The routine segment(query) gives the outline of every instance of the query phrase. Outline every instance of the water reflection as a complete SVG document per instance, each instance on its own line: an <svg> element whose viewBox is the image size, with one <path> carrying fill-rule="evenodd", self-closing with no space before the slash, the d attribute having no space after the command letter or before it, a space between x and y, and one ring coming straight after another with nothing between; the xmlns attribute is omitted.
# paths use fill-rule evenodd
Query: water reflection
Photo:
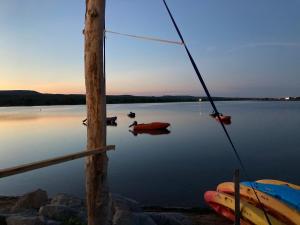
<svg viewBox="0 0 300 225"><path fill-rule="evenodd" d="M107 123L107 126L117 127L118 124L117 123L113 121L114 122L111 122Z"/></svg>
<svg viewBox="0 0 300 225"><path fill-rule="evenodd" d="M136 130L132 131L134 130L129 130L129 132L130 132L135 136L141 135L142 134L157 135L161 135L170 134L171 132L170 130L166 129L161 129L157 130Z"/></svg>
<svg viewBox="0 0 300 225"><path fill-rule="evenodd" d="M108 115L118 116L118 127L107 126L107 144L116 144L116 151L108 152L109 160L109 180L111 191L137 200L143 204L155 205L184 206L198 206L203 204L203 194L206 190L213 189L221 182L231 180L235 169L238 165L224 134L217 121L208 117L211 107L206 103L172 103L168 104L138 104L108 105ZM234 123L228 129L251 176L255 179L269 178L289 181L293 183L300 183L299 169L300 123L300 102L217 102L219 109L234 118ZM0 168L9 167L62 155L85 149L86 145L86 127L81 125L82 119L86 118L86 106L54 106L52 107L28 107L0 108ZM0 195L19 195L25 192L40 188L47 190L50 195L60 192L65 192L83 197L85 193L84 159L74 161L12 177L0 179ZM128 131L128 126L133 120L126 115L133 110L138 116L138 120L147 123L154 121L168 121L172 126L170 135L142 133L137 133L138 137Z"/></svg>
<svg viewBox="0 0 300 225"><path fill-rule="evenodd" d="M116 123L117 117L107 117L106 120L106 125L109 126L114 126L116 127L117 125L117 121ZM82 119L82 124L85 126L87 126L87 119L86 117L83 121Z"/></svg>

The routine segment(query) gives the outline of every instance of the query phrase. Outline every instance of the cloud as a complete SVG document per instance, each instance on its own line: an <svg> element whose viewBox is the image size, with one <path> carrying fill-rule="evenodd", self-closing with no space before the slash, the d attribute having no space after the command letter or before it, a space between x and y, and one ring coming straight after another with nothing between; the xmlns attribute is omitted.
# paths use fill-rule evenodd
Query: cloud
<svg viewBox="0 0 300 225"><path fill-rule="evenodd" d="M259 42L257 43L250 43L243 45L238 46L230 49L229 51L228 49L228 53L233 53L231 52L239 51L244 49L260 47L285 47L300 48L300 43L296 42Z"/></svg>

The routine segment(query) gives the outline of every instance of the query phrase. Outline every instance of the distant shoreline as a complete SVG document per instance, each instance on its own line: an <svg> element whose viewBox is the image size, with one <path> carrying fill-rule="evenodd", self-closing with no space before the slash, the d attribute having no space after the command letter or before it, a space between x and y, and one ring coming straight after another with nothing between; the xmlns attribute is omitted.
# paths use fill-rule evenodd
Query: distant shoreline
<svg viewBox="0 0 300 225"><path fill-rule="evenodd" d="M42 106L65 105L85 105L85 95L81 94L45 94L34 91L22 90L15 90L11 91L0 91L0 107L27 106ZM142 103L161 103L184 102L203 102L208 101L207 97L187 96L144 96L122 95L107 95L107 104L119 104ZM278 98L248 98L226 97L212 97L216 101L288 101L299 101L300 97Z"/></svg>

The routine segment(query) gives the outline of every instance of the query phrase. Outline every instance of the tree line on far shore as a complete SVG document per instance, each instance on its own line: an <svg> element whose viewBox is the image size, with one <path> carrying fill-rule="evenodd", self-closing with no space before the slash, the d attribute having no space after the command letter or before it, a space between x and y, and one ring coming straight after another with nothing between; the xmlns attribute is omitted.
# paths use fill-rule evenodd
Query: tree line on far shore
<svg viewBox="0 0 300 225"><path fill-rule="evenodd" d="M0 106L31 106L54 105L81 105L85 104L85 95L81 94L45 94L34 91L20 90L14 91L0 91ZM107 95L107 104L115 104L138 103L152 103L175 102L190 102L207 101L207 97L185 96L144 96L122 95ZM283 100L285 99L265 98L238 98L218 97L214 97L214 100L219 101L247 100ZM290 100L300 100L300 97L296 97Z"/></svg>

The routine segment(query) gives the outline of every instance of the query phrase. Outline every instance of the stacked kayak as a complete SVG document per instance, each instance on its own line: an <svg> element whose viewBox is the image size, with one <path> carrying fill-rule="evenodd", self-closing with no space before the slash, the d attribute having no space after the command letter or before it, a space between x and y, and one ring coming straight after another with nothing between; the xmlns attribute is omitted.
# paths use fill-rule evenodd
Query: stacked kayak
<svg viewBox="0 0 300 225"><path fill-rule="evenodd" d="M300 186L298 185L297 185L283 181L275 180L265 179L263 180L259 180L255 182L259 183L268 184L272 184L286 186L290 187L297 190L300 190Z"/></svg>
<svg viewBox="0 0 300 225"><path fill-rule="evenodd" d="M300 191L299 186L281 181L271 180L260 180L256 182L242 182L240 185L240 204L241 224L246 225L256 224L257 225L267 225L269 224L266 218L265 213L266 213L272 225L278 224L293 225L300 225ZM225 182L218 185L216 191L207 191L204 196L204 198L208 205L219 214L233 221L235 220L234 211L235 207L234 202L234 183L230 182Z"/></svg>
<svg viewBox="0 0 300 225"><path fill-rule="evenodd" d="M294 208L300 211L300 190L297 190L287 186L272 184L266 184L254 182L242 182L242 184L248 187L254 187L255 189L265 193L289 205L289 206Z"/></svg>

